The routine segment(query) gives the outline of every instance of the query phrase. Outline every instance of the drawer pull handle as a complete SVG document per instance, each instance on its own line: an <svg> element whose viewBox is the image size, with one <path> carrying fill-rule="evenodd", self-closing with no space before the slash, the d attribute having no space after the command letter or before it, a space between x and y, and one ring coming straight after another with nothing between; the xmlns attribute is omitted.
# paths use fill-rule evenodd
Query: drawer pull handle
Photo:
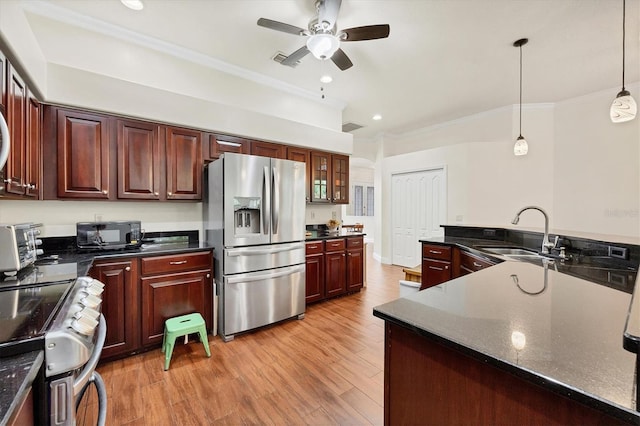
<svg viewBox="0 0 640 426"><path fill-rule="evenodd" d="M310 245L308 246L307 247L307 248L311 249L315 249L318 247L315 245Z"/></svg>
<svg viewBox="0 0 640 426"><path fill-rule="evenodd" d="M484 266L475 262L473 262L473 266L476 267L480 268Z"/></svg>
<svg viewBox="0 0 640 426"><path fill-rule="evenodd" d="M188 262L185 260L181 260L183 261L170 261L169 264L172 265L178 265L185 264Z"/></svg>
<svg viewBox="0 0 640 426"><path fill-rule="evenodd" d="M430 253L435 254L442 254L442 251L434 250L429 250Z"/></svg>
<svg viewBox="0 0 640 426"><path fill-rule="evenodd" d="M443 271L444 269L432 266L429 266L429 269L440 271Z"/></svg>

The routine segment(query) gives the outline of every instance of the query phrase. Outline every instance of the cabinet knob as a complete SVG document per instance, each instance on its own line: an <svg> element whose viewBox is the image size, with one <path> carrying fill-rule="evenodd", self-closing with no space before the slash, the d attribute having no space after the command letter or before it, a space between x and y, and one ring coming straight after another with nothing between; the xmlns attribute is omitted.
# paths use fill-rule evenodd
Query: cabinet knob
<svg viewBox="0 0 640 426"><path fill-rule="evenodd" d="M131 269L128 265L125 269L126 272L129 272Z"/></svg>
<svg viewBox="0 0 640 426"><path fill-rule="evenodd" d="M159 193L158 192L154 192L154 193L155 196L159 196Z"/></svg>
<svg viewBox="0 0 640 426"><path fill-rule="evenodd" d="M168 192L167 194L168 196L172 196L173 195L172 192Z"/></svg>
<svg viewBox="0 0 640 426"><path fill-rule="evenodd" d="M208 273L207 272L206 278L210 278L212 276Z"/></svg>
<svg viewBox="0 0 640 426"><path fill-rule="evenodd" d="M102 190L102 194L107 195L108 193L108 191L106 190Z"/></svg>
<svg viewBox="0 0 640 426"><path fill-rule="evenodd" d="M6 179L5 178L4 183L11 184L12 184L12 179Z"/></svg>

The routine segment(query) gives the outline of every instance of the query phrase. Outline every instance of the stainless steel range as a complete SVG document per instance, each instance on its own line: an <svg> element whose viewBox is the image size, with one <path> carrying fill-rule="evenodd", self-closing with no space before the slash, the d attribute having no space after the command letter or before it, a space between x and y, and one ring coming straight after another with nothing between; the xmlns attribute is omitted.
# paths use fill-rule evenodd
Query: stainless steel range
<svg viewBox="0 0 640 426"><path fill-rule="evenodd" d="M44 351L43 373L39 375L41 383L34 383L34 387L43 389L41 398L36 403L35 412L36 424L63 425L74 425L76 406L89 384L95 384L99 399L99 424L104 424L106 413L106 391L99 374L95 371L106 335L106 325L101 311L103 283L88 277L77 277L77 268L75 263L55 265L32 266L22 270L14 276L0 278L0 358L40 350Z"/></svg>

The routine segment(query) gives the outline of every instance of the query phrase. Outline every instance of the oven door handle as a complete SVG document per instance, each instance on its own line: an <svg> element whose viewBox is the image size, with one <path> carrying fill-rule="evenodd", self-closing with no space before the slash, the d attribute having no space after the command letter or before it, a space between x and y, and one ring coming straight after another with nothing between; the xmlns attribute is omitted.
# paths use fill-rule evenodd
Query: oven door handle
<svg viewBox="0 0 640 426"><path fill-rule="evenodd" d="M93 352L78 377L74 380L73 389L74 398L81 392L92 377L93 372L94 372L99 361L106 337L106 322L102 313L101 315L100 313L98 330L98 334Z"/></svg>

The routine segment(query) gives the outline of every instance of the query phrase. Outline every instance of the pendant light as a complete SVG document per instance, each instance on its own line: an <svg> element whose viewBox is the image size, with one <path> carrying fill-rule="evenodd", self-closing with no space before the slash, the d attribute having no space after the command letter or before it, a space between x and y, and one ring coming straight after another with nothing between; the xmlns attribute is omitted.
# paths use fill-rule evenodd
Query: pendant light
<svg viewBox="0 0 640 426"><path fill-rule="evenodd" d="M623 52L622 59L623 57L622 66L622 90L618 93L611 106L610 111L610 117L613 123L619 123L629 121L634 119L637 113L637 105L630 92L625 89L624 84L625 60L625 7L626 0L623 0L623 21L622 32L623 36L622 43Z"/></svg>
<svg viewBox="0 0 640 426"><path fill-rule="evenodd" d="M528 150L528 146L527 142L522 135L522 69L522 46L528 42L527 38L516 40L513 44L514 47L519 47L520 51L520 84L519 115L519 135L515 143L514 148L514 155L518 156L522 156L527 154Z"/></svg>

